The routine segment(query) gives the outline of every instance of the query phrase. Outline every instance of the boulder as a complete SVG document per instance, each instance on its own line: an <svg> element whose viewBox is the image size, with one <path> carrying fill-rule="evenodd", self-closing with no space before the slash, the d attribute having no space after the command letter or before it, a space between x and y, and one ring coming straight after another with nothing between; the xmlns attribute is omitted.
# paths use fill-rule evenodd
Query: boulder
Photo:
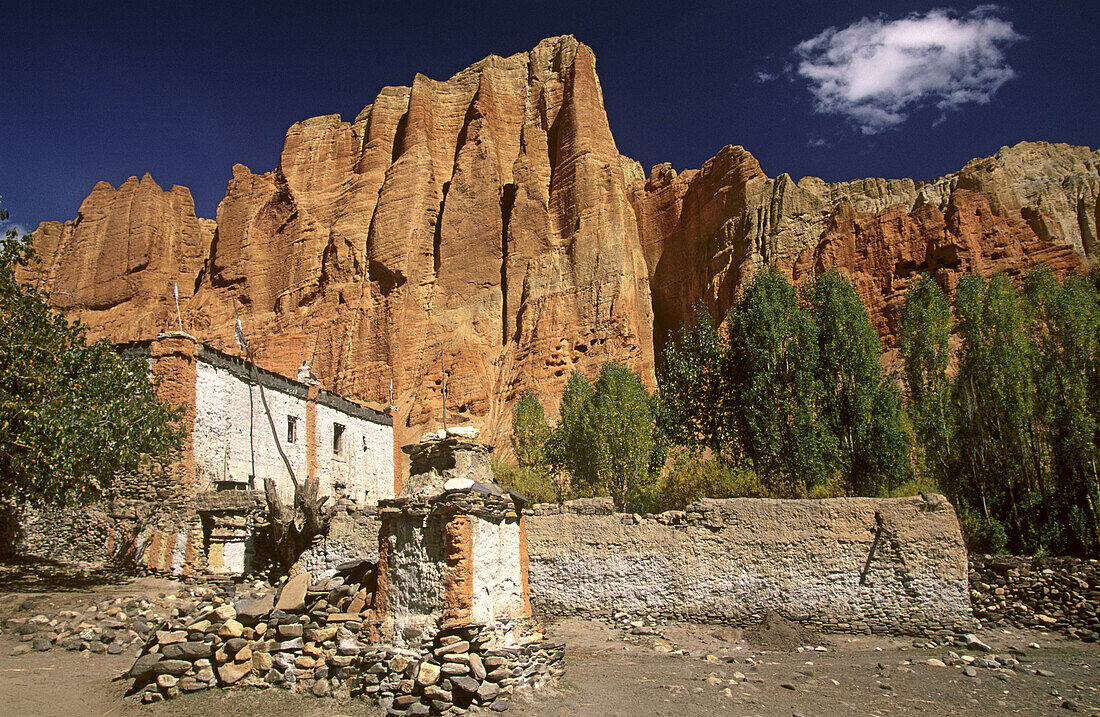
<svg viewBox="0 0 1100 717"><path fill-rule="evenodd" d="M275 609L287 612L299 613L305 610L305 603L306 595L311 583L311 575L307 572L302 572L287 581L280 593L275 605Z"/></svg>

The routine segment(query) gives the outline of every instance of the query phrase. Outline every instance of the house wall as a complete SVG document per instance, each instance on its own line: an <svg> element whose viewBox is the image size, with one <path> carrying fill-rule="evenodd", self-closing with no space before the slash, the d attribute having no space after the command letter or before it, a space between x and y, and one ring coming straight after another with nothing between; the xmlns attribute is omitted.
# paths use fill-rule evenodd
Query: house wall
<svg viewBox="0 0 1100 717"><path fill-rule="evenodd" d="M317 469L323 493L340 494L360 503L373 503L394 496L393 432L392 426L383 425L342 412L324 403L328 398L323 392L317 402L314 434L317 438ZM333 444L334 426L338 423L344 426L343 447L339 454L334 453Z"/></svg>
<svg viewBox="0 0 1100 717"><path fill-rule="evenodd" d="M265 381L264 393L280 443L299 481L311 474L310 458L315 459L314 474L320 482L321 495L341 495L357 502L370 503L393 496L392 426L353 413L363 413L363 408L345 402L341 411L341 399L321 391L312 411L308 388L295 382L273 379ZM280 496L286 503L293 500L293 486L275 442L258 387L225 362L204 361L201 353L196 372L195 415L192 437L197 491L213 490L221 480L247 484L251 475L255 489L262 489L264 477L273 476ZM334 424L345 426L340 455L333 453ZM288 441L288 415L296 418L295 441ZM308 444L310 438L316 442L313 452Z"/></svg>
<svg viewBox="0 0 1100 717"><path fill-rule="evenodd" d="M274 442L257 387L249 384L225 368L200 361L197 368L195 421L192 437L198 491L213 490L220 481L248 482L250 474L255 476L252 487L262 489L264 476L274 477L281 497L284 501L293 499L293 488L288 474ZM306 477L305 399L265 388L265 394L284 451L299 479ZM289 444L286 439L287 415L298 417L297 441Z"/></svg>

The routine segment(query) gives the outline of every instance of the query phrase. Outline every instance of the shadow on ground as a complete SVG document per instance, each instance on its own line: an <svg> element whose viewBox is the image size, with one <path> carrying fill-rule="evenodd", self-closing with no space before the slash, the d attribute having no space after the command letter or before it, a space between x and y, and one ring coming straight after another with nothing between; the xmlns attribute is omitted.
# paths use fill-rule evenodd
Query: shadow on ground
<svg viewBox="0 0 1100 717"><path fill-rule="evenodd" d="M122 572L109 567L73 564L38 558L7 558L0 561L0 593L72 592L85 590L105 585L116 585L128 582L131 578Z"/></svg>

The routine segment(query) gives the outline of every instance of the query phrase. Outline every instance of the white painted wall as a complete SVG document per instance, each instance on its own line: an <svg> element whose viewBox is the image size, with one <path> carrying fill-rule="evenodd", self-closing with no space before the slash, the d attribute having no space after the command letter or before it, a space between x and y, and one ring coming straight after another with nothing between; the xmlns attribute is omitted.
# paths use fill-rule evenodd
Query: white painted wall
<svg viewBox="0 0 1100 717"><path fill-rule="evenodd" d="M359 502L372 503L394 496L393 436L392 427L381 425L369 420L345 414L330 407L317 404L316 423L318 474L322 481L322 492L333 494L339 492ZM334 423L344 425L343 448L339 455L334 454L333 447Z"/></svg>
<svg viewBox="0 0 1100 717"><path fill-rule="evenodd" d="M524 609L520 555L520 534L518 522L512 521L494 522L471 516L473 523L473 593L472 619L476 623L490 625L503 618L509 619L522 617Z"/></svg>
<svg viewBox="0 0 1100 717"><path fill-rule="evenodd" d="M262 489L264 476L274 477L281 498L289 503L293 498L293 486L276 446L262 403L258 386L251 386L232 372L199 360L197 364L195 425L192 436L196 464L197 490L213 489L217 481L247 482L249 475L255 475L255 489ZM378 499L393 497L393 462L392 427L342 413L326 406L317 405L316 429L318 473L322 495L340 494L361 502L376 503ZM301 480L307 475L307 449L306 400L266 387L264 391L279 439L297 477ZM332 455L333 423L342 423L345 427L343 456ZM297 416L296 442L287 443L287 415Z"/></svg>

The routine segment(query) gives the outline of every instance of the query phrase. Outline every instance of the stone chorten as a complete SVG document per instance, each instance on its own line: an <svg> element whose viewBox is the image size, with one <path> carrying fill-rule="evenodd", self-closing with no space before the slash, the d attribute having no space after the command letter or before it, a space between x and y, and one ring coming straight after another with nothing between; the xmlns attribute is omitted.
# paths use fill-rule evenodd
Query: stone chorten
<svg viewBox="0 0 1100 717"><path fill-rule="evenodd" d="M396 498L379 501L381 524L377 590L374 605L380 641L396 645L424 643L440 633L469 628L494 635L502 645L515 644L527 633L532 615L528 585L528 558L526 532L522 510L527 501L518 493L506 491L494 483L489 460L493 447L476 442L476 429L455 428L426 435L421 442L401 448L409 457L409 474Z"/></svg>

